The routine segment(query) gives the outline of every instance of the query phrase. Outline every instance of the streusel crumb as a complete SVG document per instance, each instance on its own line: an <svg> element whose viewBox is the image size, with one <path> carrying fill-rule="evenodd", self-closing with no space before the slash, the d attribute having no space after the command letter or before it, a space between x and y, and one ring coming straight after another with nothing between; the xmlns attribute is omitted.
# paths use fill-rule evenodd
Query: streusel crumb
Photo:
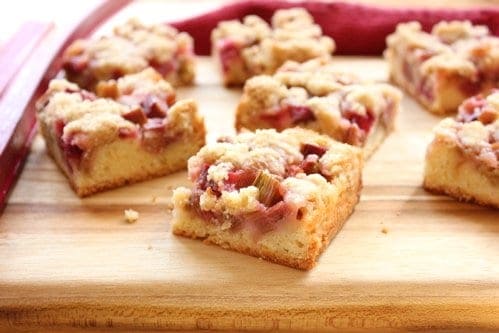
<svg viewBox="0 0 499 333"><path fill-rule="evenodd" d="M132 209L126 209L124 212L124 214L126 222L131 223L135 223L139 218L139 213L136 211Z"/></svg>

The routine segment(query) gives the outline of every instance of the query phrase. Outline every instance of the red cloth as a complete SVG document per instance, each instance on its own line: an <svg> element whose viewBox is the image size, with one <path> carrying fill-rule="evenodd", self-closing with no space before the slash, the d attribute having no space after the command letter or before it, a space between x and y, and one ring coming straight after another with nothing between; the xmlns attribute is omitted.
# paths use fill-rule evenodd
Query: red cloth
<svg viewBox="0 0 499 333"><path fill-rule="evenodd" d="M430 30L433 25L443 20L469 20L475 24L483 24L488 26L493 34L499 35L499 6L484 8L454 9L409 9L384 7L338 2L328 3L316 1L299 1L295 2L260 0L248 0L227 5L193 18L171 23L181 31L186 31L195 38L195 52L200 55L210 55L210 33L220 20L240 19L246 15L255 14L269 21L274 11L281 8L304 7L313 15L316 21L322 28L325 34L334 38L337 45L336 55L380 55L385 48L385 39L387 35L393 32L398 23L415 20L420 22L425 30Z"/></svg>

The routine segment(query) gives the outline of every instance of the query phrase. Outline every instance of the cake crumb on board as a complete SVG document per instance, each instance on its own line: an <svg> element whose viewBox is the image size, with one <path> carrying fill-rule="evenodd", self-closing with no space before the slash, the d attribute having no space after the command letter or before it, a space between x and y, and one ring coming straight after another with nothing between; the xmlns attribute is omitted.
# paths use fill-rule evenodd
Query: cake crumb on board
<svg viewBox="0 0 499 333"><path fill-rule="evenodd" d="M381 231L383 234L387 234L388 233L388 229L385 227L384 226L381 230Z"/></svg>
<svg viewBox="0 0 499 333"><path fill-rule="evenodd" d="M124 213L126 222L131 223L133 223L137 221L139 217L139 213L136 211L132 209L125 209Z"/></svg>

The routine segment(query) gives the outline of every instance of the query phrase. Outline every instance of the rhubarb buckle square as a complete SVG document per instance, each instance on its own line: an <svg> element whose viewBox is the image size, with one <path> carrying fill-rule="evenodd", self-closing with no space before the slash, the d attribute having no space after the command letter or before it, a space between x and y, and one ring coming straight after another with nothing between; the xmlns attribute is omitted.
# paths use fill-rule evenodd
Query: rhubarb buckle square
<svg viewBox="0 0 499 333"><path fill-rule="evenodd" d="M314 266L317 259L351 214L359 199L361 185L362 153L358 148L338 142L309 130L294 128L279 133L272 129L243 133L203 147L196 155L189 160L188 173L193 185L191 189L183 187L176 189L173 196L174 208L172 230L174 234L199 239L229 249L299 269L308 270Z"/></svg>
<svg viewBox="0 0 499 333"><path fill-rule="evenodd" d="M395 127L396 118L400 108L401 93L397 88L385 83L364 81L352 73L339 72L329 58L316 58L303 63L288 61L272 76L262 75L251 78L246 83L236 111L236 129L241 130L245 129L254 130L260 128L273 128L279 131L296 126L310 129L329 136L336 140L363 148L366 157L369 157Z"/></svg>
<svg viewBox="0 0 499 333"><path fill-rule="evenodd" d="M313 17L304 8L291 8L276 11L271 20L271 26L258 16L248 15L242 20L221 21L211 34L212 53L221 70L224 85L241 85L252 76L262 74L273 74L287 59L301 62L318 57L329 56L333 53L335 46L333 39L323 35L320 26L314 23Z"/></svg>
<svg viewBox="0 0 499 333"><path fill-rule="evenodd" d="M37 102L37 116L41 132L46 142L48 152L66 176L77 195L83 196L122 185L168 174L186 167L188 158L193 155L205 144L205 130L203 118L198 114L196 102L189 99L176 101L174 89L154 70L149 68L141 72L125 76L117 80L101 81L96 88L96 94L80 88L76 85L65 80L52 80L47 91Z"/></svg>
<svg viewBox="0 0 499 333"><path fill-rule="evenodd" d="M499 85L499 38L491 35L487 26L473 25L468 21L453 21L449 22L441 22L435 25L430 33L424 32L418 22L401 23L397 27L396 31L387 37L387 48L385 54L389 67L391 80L403 88L430 111L438 114L455 113L459 105L467 98L479 93L483 93Z"/></svg>

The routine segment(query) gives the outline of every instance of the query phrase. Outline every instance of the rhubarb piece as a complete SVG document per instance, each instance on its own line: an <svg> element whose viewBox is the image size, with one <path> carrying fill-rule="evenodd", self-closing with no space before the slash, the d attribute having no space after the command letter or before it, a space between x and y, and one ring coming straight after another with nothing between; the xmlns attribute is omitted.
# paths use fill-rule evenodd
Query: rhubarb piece
<svg viewBox="0 0 499 333"><path fill-rule="evenodd" d="M361 187L362 154L358 148L337 142L327 137L305 129L294 128L278 132L272 129L242 133L229 139L207 145L189 160L188 173L193 185L192 189L181 187L176 189L173 196L174 214L172 229L174 234L192 238L199 238L226 248L299 269L311 269L320 255L351 213L358 200Z"/></svg>
<svg viewBox="0 0 499 333"><path fill-rule="evenodd" d="M390 68L390 79L403 88L431 112L440 114L455 113L458 107L465 99L481 92L485 92L499 85L499 38L491 35L486 26L474 26L468 21L453 21L451 22L441 22L434 26L430 34L422 31L420 24L416 22L402 23L398 25L396 31L387 38L388 49L384 52Z"/></svg>
<svg viewBox="0 0 499 333"><path fill-rule="evenodd" d="M65 174L76 193L80 196L86 196L96 192L163 175L185 168L188 158L196 153L204 143L205 130L203 121L197 111L196 104L191 100L184 100L168 105L174 95L173 88L152 69L147 69L141 72L125 76L117 80L106 81L97 89L97 93L109 98L100 98L65 80L52 80L48 90L41 98L37 106L37 115L42 135L45 139L49 153Z"/></svg>
<svg viewBox="0 0 499 333"><path fill-rule="evenodd" d="M317 120L309 107L298 105L285 104L280 107L269 110L270 112L261 114L261 119L262 119L274 125L272 127L280 131L284 130L284 129L305 123L309 121Z"/></svg>
<svg viewBox="0 0 499 333"><path fill-rule="evenodd" d="M139 72L149 67L153 68L162 75L164 79L176 86L192 84L194 77L194 59L192 38L186 33L180 33L172 27L162 24L146 26L136 19L132 19L122 25L115 27L113 34L96 39L79 39L72 43L65 51L63 57L63 66L67 79L88 90L95 90L99 82L119 78L126 75ZM111 99L113 93L109 92Z"/></svg>
<svg viewBox="0 0 499 333"><path fill-rule="evenodd" d="M314 23L312 16L304 8L279 9L273 16L271 26L258 16L250 15L243 18L242 22L235 20L220 22L211 34L212 52L220 66L224 85L241 85L250 77L261 74L273 74L286 60L293 60L301 62L318 57L331 55L335 48L335 42L330 38L322 35L322 29Z"/></svg>
<svg viewBox="0 0 499 333"><path fill-rule="evenodd" d="M166 117L168 109L168 106L165 101L163 101L155 96L149 95L142 101L141 106L143 107L144 111L149 118L162 118Z"/></svg>
<svg viewBox="0 0 499 333"><path fill-rule="evenodd" d="M319 173L319 175L321 171L319 157L316 155L309 155L305 157L300 166L301 169L307 174Z"/></svg>
<svg viewBox="0 0 499 333"><path fill-rule="evenodd" d="M127 120L139 125L143 125L147 123L148 120L146 115L142 109L143 108L134 108L129 111L122 114L122 117Z"/></svg>
<svg viewBox="0 0 499 333"><path fill-rule="evenodd" d="M308 143L304 143L306 144L303 144L300 150L300 152L305 156L312 155L317 155L318 157L322 157L327 150L323 147L316 145Z"/></svg>
<svg viewBox="0 0 499 333"><path fill-rule="evenodd" d="M255 181L256 177L256 171L250 169L248 170L240 170L232 171L228 172L228 177L226 182L229 186L233 186L233 188L238 190L238 189L249 186Z"/></svg>
<svg viewBox="0 0 499 333"><path fill-rule="evenodd" d="M279 131L296 126L311 129L340 141L364 148L365 154L368 158L389 133L394 130L395 120L400 107L401 93L395 88L387 84L362 81L352 74L337 72L328 58L318 58L303 63L287 62L272 76L264 75L257 76L247 81L236 112L236 128L254 130L260 128L274 128Z"/></svg>
<svg viewBox="0 0 499 333"><path fill-rule="evenodd" d="M282 200L282 198L279 180L274 176L264 170L263 170L258 173L258 175L253 184L258 190L258 201L264 205L270 207Z"/></svg>
<svg viewBox="0 0 499 333"><path fill-rule="evenodd" d="M478 95L465 100L460 107L456 119L448 118L441 121L434 131L436 136L427 149L424 180L423 187L432 192L446 194L459 200L473 202L483 205L499 208L499 90L486 95Z"/></svg>

